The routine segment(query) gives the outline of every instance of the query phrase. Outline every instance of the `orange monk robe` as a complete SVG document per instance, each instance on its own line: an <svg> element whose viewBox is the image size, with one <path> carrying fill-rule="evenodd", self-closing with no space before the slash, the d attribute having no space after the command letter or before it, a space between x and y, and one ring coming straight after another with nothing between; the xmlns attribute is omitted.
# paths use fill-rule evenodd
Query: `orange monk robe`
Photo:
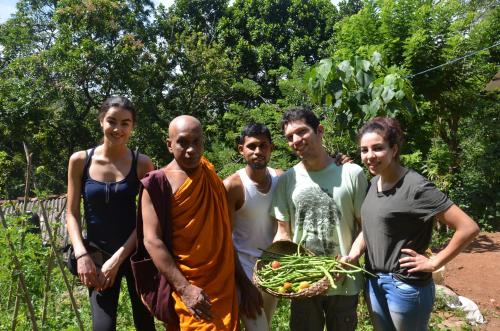
<svg viewBox="0 0 500 331"><path fill-rule="evenodd" d="M211 321L203 320L197 320L188 310L178 295L174 291L175 309L179 317L181 330L238 330L238 304L235 280L234 251L232 241L232 233L225 189L222 182L214 171L213 165L202 157L201 164L195 172L187 178L172 198L172 234L173 252L178 267L190 283L203 289L210 298L212 305L212 317Z"/></svg>

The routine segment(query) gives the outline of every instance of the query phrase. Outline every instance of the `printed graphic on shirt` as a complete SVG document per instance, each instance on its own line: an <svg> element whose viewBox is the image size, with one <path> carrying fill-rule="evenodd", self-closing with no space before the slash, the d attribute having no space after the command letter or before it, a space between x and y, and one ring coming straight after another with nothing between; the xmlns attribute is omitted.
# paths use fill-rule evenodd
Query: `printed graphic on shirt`
<svg viewBox="0 0 500 331"><path fill-rule="evenodd" d="M341 216L340 211L330 193L317 186L307 186L298 188L293 197L296 208L295 213L295 219L297 230L302 232L301 244L308 249L319 255L335 255L339 253L338 241L338 235L336 230L336 226L339 222Z"/></svg>

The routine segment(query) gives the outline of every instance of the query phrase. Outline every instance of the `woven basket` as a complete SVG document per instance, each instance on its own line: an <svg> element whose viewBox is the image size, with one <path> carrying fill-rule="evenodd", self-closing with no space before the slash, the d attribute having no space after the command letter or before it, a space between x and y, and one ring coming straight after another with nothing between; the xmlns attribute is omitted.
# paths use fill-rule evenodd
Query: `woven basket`
<svg viewBox="0 0 500 331"><path fill-rule="evenodd" d="M318 281L313 283L307 288L295 293L280 293L272 290L266 287L261 286L256 272L263 267L265 263L260 258L254 266L253 281L256 286L262 290L274 296L282 298L298 299L303 298L308 298L322 294L328 290L330 286L328 278L324 277ZM298 245L289 241L276 241L264 251L261 258L265 258L269 256L269 253L274 253L291 255L292 254L297 253ZM312 255L314 254L301 246L301 254Z"/></svg>

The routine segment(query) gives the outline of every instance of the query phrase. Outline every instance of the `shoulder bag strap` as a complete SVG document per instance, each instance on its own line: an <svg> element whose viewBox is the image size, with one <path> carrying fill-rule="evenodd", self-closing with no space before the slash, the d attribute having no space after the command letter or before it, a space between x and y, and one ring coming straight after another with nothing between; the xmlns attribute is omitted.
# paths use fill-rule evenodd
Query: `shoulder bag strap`
<svg viewBox="0 0 500 331"><path fill-rule="evenodd" d="M81 183L81 195L83 195L85 180L89 174L89 169L92 157L94 153L95 149L95 147L90 149L85 150L85 160L82 174ZM82 230L85 223L85 217L84 213L81 217L81 222ZM86 238L82 238L85 240L86 242Z"/></svg>

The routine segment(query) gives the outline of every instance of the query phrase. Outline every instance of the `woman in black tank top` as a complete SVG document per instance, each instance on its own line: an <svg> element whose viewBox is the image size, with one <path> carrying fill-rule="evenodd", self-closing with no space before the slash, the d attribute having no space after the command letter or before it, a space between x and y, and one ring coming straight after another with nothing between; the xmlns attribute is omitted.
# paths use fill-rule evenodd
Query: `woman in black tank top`
<svg viewBox="0 0 500 331"><path fill-rule="evenodd" d="M73 154L69 160L68 175L67 214L66 218L68 232L76 255L78 275L82 283L89 288L89 295L91 303L93 330L116 330L116 314L122 276L126 278L132 305L135 326L137 330L154 330L154 321L135 291L135 282L131 271L129 258L136 245L136 197L139 186L139 180L148 172L154 169L152 162L147 156L133 152L126 146L135 123L135 110L133 105L126 97L109 97L101 106L98 117L104 136L102 144L87 151L80 151ZM90 256L84 244L81 225L80 202L83 196L84 211L87 239L104 251L108 252L110 256L100 267Z"/></svg>

